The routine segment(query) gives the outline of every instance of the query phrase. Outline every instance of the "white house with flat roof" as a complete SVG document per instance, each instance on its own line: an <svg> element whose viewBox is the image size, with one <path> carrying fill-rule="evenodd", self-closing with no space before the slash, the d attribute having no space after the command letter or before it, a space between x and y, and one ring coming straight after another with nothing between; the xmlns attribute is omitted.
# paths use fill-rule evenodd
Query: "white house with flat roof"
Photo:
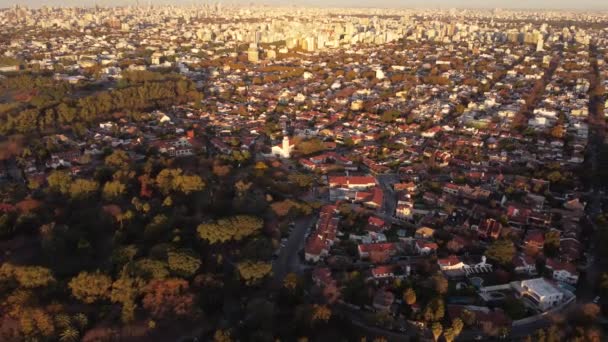
<svg viewBox="0 0 608 342"><path fill-rule="evenodd" d="M539 309L545 311L560 304L564 299L564 292L562 291L553 284L542 278L536 278L522 281L514 287L521 296L531 300Z"/></svg>

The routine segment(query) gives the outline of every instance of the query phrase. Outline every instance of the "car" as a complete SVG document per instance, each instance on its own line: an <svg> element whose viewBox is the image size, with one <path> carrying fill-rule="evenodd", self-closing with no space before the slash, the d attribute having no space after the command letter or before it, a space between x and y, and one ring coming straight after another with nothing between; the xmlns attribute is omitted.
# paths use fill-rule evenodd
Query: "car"
<svg viewBox="0 0 608 342"><path fill-rule="evenodd" d="M599 304L601 298L599 297L601 296L596 296L593 300L592 302L595 304Z"/></svg>

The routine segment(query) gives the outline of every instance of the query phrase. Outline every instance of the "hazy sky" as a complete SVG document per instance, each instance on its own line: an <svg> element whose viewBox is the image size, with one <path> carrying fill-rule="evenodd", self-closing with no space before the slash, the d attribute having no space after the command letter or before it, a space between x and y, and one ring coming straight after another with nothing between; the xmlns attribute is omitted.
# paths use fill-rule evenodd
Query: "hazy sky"
<svg viewBox="0 0 608 342"><path fill-rule="evenodd" d="M453 7L462 8L540 8L563 9L608 9L608 0L228 0L220 2L226 4L234 3L245 4L251 3L258 4L301 5L328 7L402 7L449 8ZM135 4L137 0L0 0L0 7L7 7L17 4L21 4L36 7L43 5L64 6L92 6L96 3L105 6ZM206 3L214 3L216 0L150 0L156 4L183 4ZM147 0L140 0L140 3L147 3Z"/></svg>

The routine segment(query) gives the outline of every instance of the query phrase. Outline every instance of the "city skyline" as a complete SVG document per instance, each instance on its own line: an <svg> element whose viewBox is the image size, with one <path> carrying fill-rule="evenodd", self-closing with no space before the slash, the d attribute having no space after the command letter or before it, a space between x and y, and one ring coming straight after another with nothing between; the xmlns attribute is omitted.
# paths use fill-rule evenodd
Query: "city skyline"
<svg viewBox="0 0 608 342"><path fill-rule="evenodd" d="M608 4L590 0L585 0L574 2L563 0L550 1L546 0L533 0L524 2L500 0L490 0L486 1L480 0L409 0L403 1L381 0L377 1L361 0L350 1L338 0L323 1L319 0L306 1L292 0L266 0L260 1L235 0L220 2L226 5L246 5L250 4L257 5L315 7L322 7L385 8L438 8L489 9L493 8L516 9L578 10L608 10ZM82 1L70 0L0 0L0 8L5 8L17 5L34 7L49 6L69 7L78 6L88 7L97 5L104 6L123 6L136 5L138 0L88 0ZM209 4L213 4L218 1L168 0L151 0L150 3L157 5L168 5L172 4L183 6ZM141 5L149 1L139 1Z"/></svg>

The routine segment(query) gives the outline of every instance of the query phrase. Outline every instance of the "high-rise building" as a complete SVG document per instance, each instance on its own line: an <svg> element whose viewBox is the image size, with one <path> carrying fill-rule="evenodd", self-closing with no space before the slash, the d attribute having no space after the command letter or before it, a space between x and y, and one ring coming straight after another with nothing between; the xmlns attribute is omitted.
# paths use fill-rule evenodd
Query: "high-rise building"
<svg viewBox="0 0 608 342"><path fill-rule="evenodd" d="M259 54L258 47L256 43L251 43L248 50L247 51L248 61L254 63L258 62L259 60Z"/></svg>
<svg viewBox="0 0 608 342"><path fill-rule="evenodd" d="M540 52L544 51L544 41L543 37L540 37L537 42L536 48L536 52Z"/></svg>

